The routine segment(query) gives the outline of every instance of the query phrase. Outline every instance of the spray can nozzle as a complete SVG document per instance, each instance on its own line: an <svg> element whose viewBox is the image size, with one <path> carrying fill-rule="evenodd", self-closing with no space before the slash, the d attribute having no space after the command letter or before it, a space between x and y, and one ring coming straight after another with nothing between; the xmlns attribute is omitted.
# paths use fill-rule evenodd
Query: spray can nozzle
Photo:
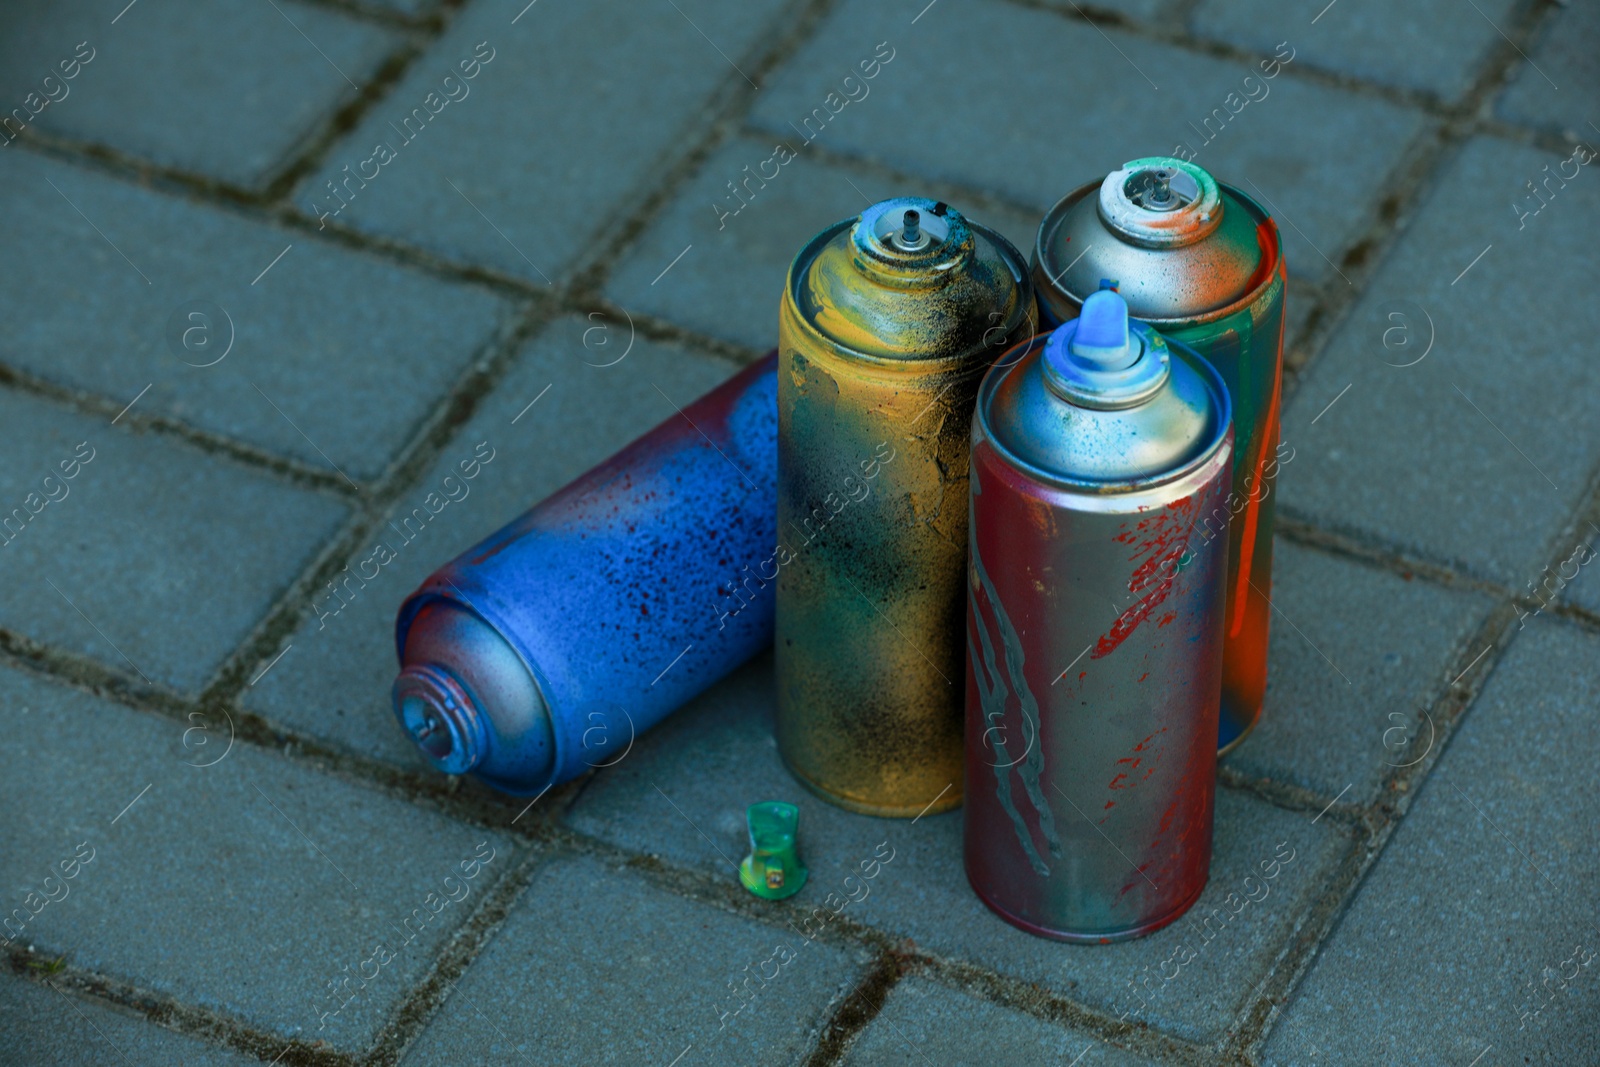
<svg viewBox="0 0 1600 1067"><path fill-rule="evenodd" d="M1112 289L1101 289L1087 298L1082 308L1075 333L1069 345L1070 355L1094 370L1111 371L1124 369L1137 360L1142 350L1142 345L1136 343L1130 334L1128 308L1124 299Z"/></svg>
<svg viewBox="0 0 1600 1067"><path fill-rule="evenodd" d="M1046 341L1042 363L1044 377L1051 390L1063 399L1080 406L1102 409L1118 409L1142 403L1160 389L1168 376L1168 357L1164 343L1146 327L1135 327L1130 321L1127 302L1114 288L1106 287L1091 294L1082 304L1079 317L1057 328Z"/></svg>

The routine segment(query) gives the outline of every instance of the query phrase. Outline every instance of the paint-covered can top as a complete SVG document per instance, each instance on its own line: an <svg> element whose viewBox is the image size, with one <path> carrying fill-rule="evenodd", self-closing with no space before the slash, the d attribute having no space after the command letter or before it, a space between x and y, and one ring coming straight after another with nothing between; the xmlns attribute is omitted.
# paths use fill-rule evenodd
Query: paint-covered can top
<svg viewBox="0 0 1600 1067"><path fill-rule="evenodd" d="M548 706L529 667L497 631L471 611L450 601L434 598L420 608L405 633L401 671L392 688L394 713L421 754L443 773L459 775L474 772L497 787L518 791L526 781L542 781L555 766L554 736Z"/></svg>
<svg viewBox="0 0 1600 1067"><path fill-rule="evenodd" d="M1047 322L1062 322L1074 316L1101 278L1119 278L1132 315L1142 320L1176 326L1219 315L1254 298L1256 291L1271 282L1278 265L1278 241L1267 214L1248 195L1216 181L1204 168L1174 157L1151 157L1130 161L1098 182L1080 187L1055 205L1041 223L1033 256L1033 278Z"/></svg>
<svg viewBox="0 0 1600 1067"><path fill-rule="evenodd" d="M1149 326L1130 320L1128 303L1109 286L1086 297L1082 316L1011 350L987 376L979 393L976 414L978 431L1016 467L1045 483L1098 493L1126 492L1170 481L1206 462L1227 440L1231 419L1230 399L1220 378L1207 362L1182 346L1171 344Z"/></svg>
<svg viewBox="0 0 1600 1067"><path fill-rule="evenodd" d="M816 235L790 265L785 306L794 309L800 328L837 353L877 362L957 362L983 349L999 347L1033 311L1027 267L1018 250L998 234L972 222L946 203L921 198L903 197L882 201Z"/></svg>

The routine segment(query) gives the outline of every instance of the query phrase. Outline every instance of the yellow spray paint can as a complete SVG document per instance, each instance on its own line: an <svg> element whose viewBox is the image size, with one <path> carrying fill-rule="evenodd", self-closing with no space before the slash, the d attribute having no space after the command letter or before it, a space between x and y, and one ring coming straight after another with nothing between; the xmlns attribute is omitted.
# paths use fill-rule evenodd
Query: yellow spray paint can
<svg viewBox="0 0 1600 1067"><path fill-rule="evenodd" d="M776 607L777 739L786 764L811 789L834 804L871 814L912 817L957 806L962 794L965 587L969 434L975 396L983 374L1014 342L1032 336L1035 316L1027 263L1010 243L941 202L896 197L824 230L805 246L791 266L780 308L778 537Z"/></svg>

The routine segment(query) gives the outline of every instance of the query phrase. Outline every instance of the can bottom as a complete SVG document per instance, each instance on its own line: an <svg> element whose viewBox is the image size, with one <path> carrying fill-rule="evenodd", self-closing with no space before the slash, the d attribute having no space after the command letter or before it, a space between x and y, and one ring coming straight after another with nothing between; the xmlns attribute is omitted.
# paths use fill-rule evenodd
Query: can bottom
<svg viewBox="0 0 1600 1067"><path fill-rule="evenodd" d="M797 780L816 796L837 807L863 814L889 818L918 818L925 814L932 815L950 811L962 805L964 795L956 782L949 789L934 798L932 803L924 802L908 806L871 804L840 795L821 786L794 766L788 759L784 757L783 764Z"/></svg>
<svg viewBox="0 0 1600 1067"><path fill-rule="evenodd" d="M1261 718L1261 708L1259 704L1247 721L1243 721L1243 716L1232 714L1225 707L1219 717L1219 739L1218 758L1223 757L1235 750L1254 730L1259 725Z"/></svg>
<svg viewBox="0 0 1600 1067"><path fill-rule="evenodd" d="M975 893L988 908L1005 921L1035 936L1058 941L1080 944L1108 944L1135 939L1152 933L1176 921L1196 903L1209 880L1209 875L1188 898L1170 912L1154 920L1131 927L1109 932L1080 933L1043 927L1011 913L987 896L972 879L968 870L968 880Z"/></svg>

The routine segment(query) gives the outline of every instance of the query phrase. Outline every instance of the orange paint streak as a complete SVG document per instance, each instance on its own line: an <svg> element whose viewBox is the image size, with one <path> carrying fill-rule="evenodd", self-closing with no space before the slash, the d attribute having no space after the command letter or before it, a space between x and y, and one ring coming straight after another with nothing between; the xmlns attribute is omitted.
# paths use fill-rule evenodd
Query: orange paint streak
<svg viewBox="0 0 1600 1067"><path fill-rule="evenodd" d="M1261 482L1268 456L1268 443L1278 439L1278 413L1281 390L1282 365L1280 361L1276 371L1268 417L1265 426L1265 432L1255 469L1254 486L1245 515L1245 522L1240 551L1239 570L1234 597L1234 611L1228 635L1231 639L1237 637L1243 624L1261 502L1263 498Z"/></svg>

